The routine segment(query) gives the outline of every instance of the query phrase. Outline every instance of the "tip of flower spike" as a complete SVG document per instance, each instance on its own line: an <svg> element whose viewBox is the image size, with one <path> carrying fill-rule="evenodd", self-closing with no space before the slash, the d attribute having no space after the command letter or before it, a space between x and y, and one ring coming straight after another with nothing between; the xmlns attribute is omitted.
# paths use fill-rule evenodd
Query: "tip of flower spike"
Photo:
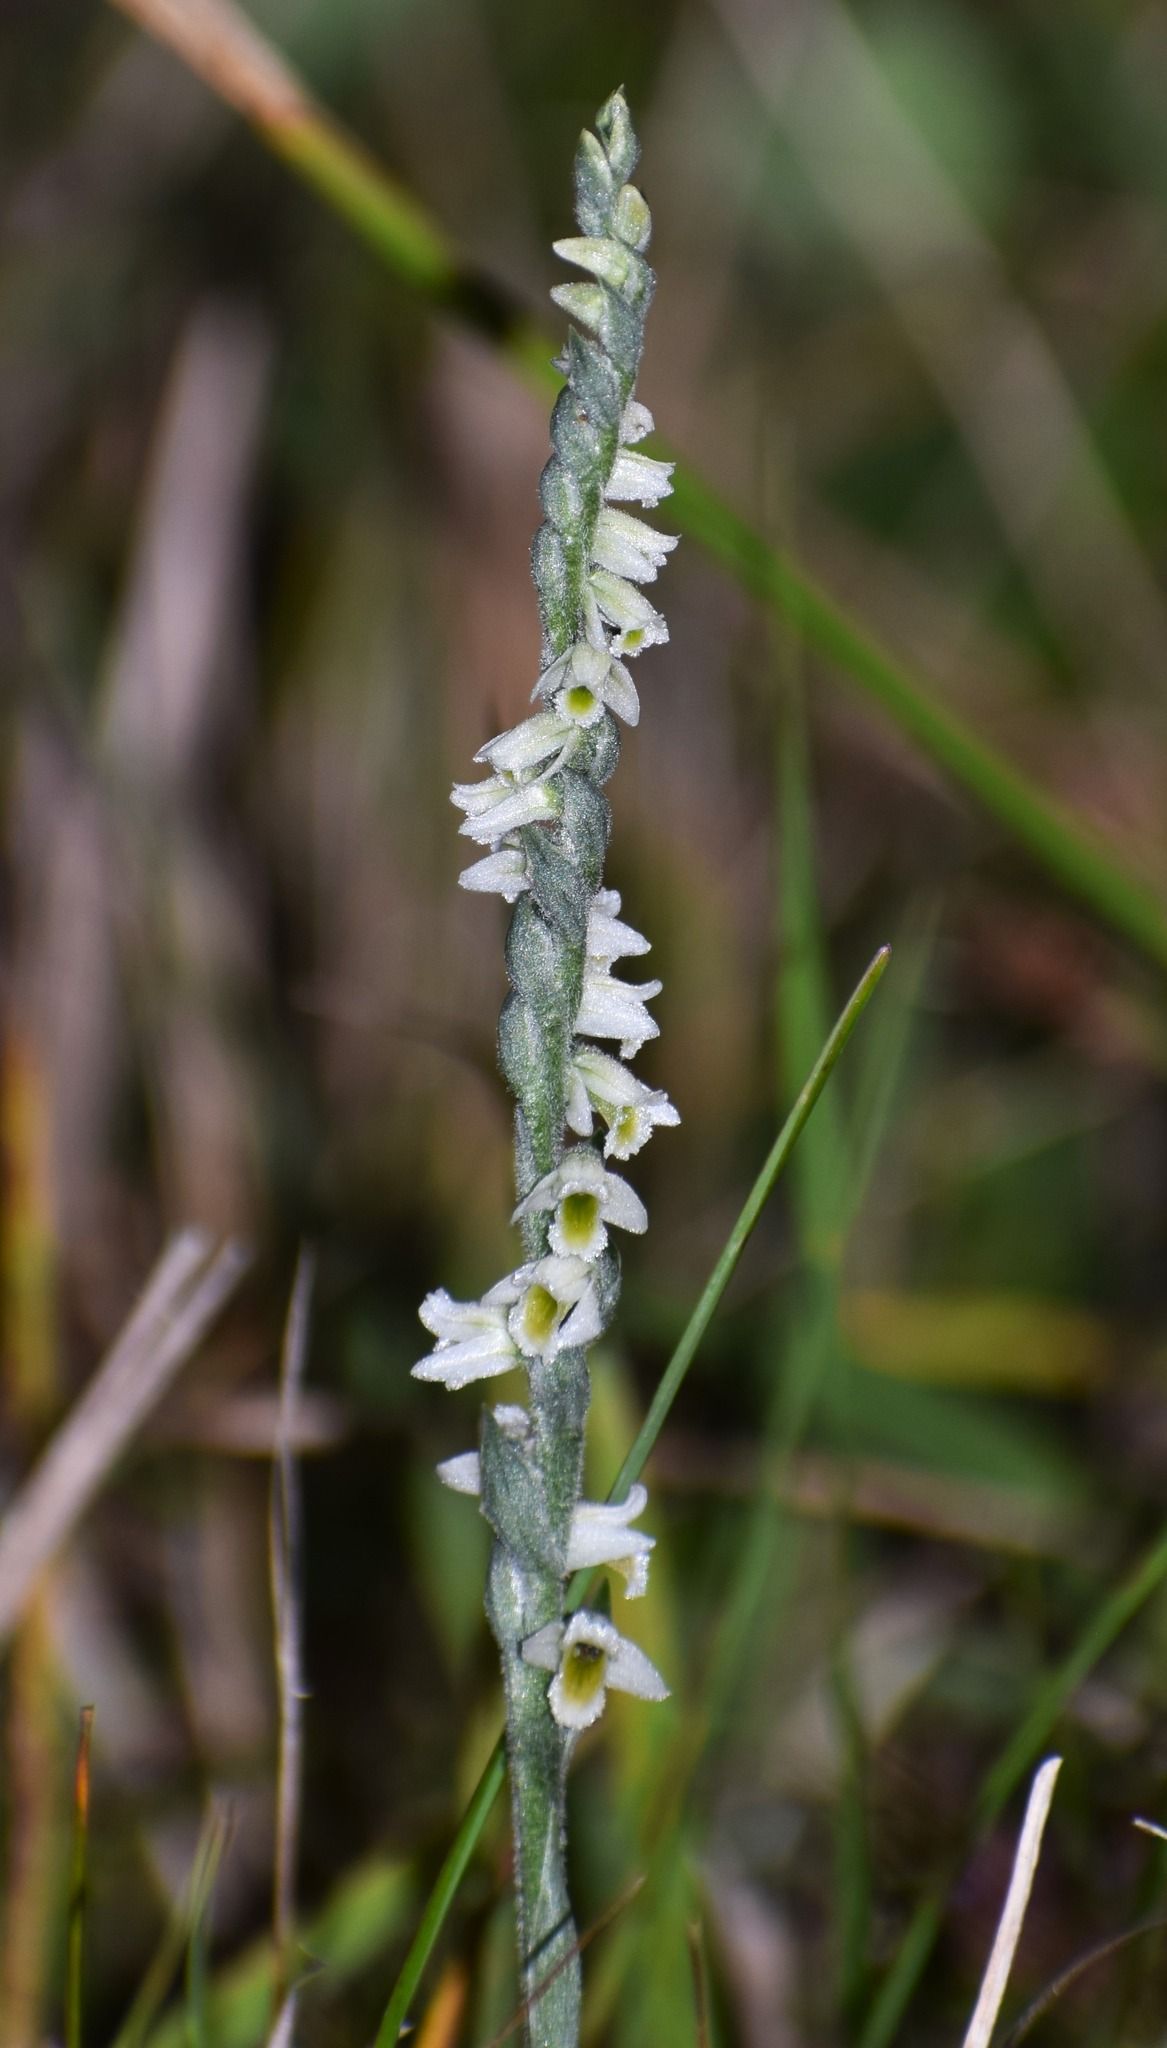
<svg viewBox="0 0 1167 2048"><path fill-rule="evenodd" d="M616 181L622 182L630 177L639 157L639 143L632 125L631 118L623 87L619 87L609 97L597 112L594 125L596 134L602 145Z"/></svg>

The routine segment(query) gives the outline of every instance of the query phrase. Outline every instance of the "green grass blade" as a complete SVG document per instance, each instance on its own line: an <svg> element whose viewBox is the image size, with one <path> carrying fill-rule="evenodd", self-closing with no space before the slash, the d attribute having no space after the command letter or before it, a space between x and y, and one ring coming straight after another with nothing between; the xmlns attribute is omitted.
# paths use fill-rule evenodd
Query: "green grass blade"
<svg viewBox="0 0 1167 2048"><path fill-rule="evenodd" d="M90 1795L90 1758L94 1707L82 1706L74 1785L74 1822L70 1877L65 1994L65 2048L82 2048L84 1939L87 1902L87 1875Z"/></svg>
<svg viewBox="0 0 1167 2048"><path fill-rule="evenodd" d="M620 1500L640 1475L757 1221L854 1029L881 980L891 956L886 946L876 954L836 1023L782 1127L660 1381L642 1425L610 1488L608 1499ZM436 1881L378 2030L374 2048L393 2048L486 1819L505 1779L505 1755L501 1739L488 1761ZM589 1575L579 1574L570 1591L576 1605Z"/></svg>
<svg viewBox="0 0 1167 2048"><path fill-rule="evenodd" d="M299 1946L305 1955L320 1963L327 1975L324 1981L334 1987L354 1978L385 1950L412 1911L416 1890L410 1866L381 1856L363 1862L340 1881L324 1907L299 1931ZM270 2022L274 1973L272 1943L266 1936L216 1973L209 1988L208 2029L215 2048L263 2048ZM180 2008L152 2028L148 2035L149 2048L185 2048L186 2015ZM182 1932L172 1975L181 1955Z"/></svg>
<svg viewBox="0 0 1167 2048"><path fill-rule="evenodd" d="M1094 1609L1067 1656L1037 1687L1029 1710L983 1782L976 1806L974 1839L979 1840L995 1825L1006 1805L1046 1745L1060 1713L1122 1632L1167 1578L1167 1528L1120 1584L1106 1594ZM918 1904L896 1958L873 2005L858 2048L890 2048L943 1925L947 1895L959 1870L951 1867L929 1889Z"/></svg>
<svg viewBox="0 0 1167 2048"><path fill-rule="evenodd" d="M824 1088L890 961L890 948L884 947L875 955L839 1017L787 1117L762 1168L660 1382L638 1435L613 1483L609 1499L622 1500L629 1486L639 1477L700 1344L774 1186L786 1166Z"/></svg>
<svg viewBox="0 0 1167 2048"><path fill-rule="evenodd" d="M113 2043L113 2048L143 2048L201 1918L226 1840L226 1823L220 1814L212 1814L205 1824L199 1838L186 1891L170 1915L156 1951L126 2017ZM185 2045L189 2037L184 2021L176 2039Z"/></svg>
<svg viewBox="0 0 1167 2048"><path fill-rule="evenodd" d="M490 1811L503 1786L506 1774L505 1747L500 1737L475 1788L452 1845L432 1889L420 1923L401 1970L375 2037L375 2048L394 2048L430 1957Z"/></svg>
<svg viewBox="0 0 1167 2048"><path fill-rule="evenodd" d="M738 582L794 627L804 643L850 678L918 748L975 799L1066 889L1160 966L1167 966L1167 907L1162 898L1080 819L1040 789L939 702L932 688L863 630L782 551L774 548L683 463L676 471L670 511L680 530L707 548ZM279 54L224 0L218 0L212 20L198 0L179 10L168 0L110 0L173 49L218 93L250 120L270 147L332 207L402 281L440 307L451 310L500 348L525 378L547 391L558 382L548 366L553 346L509 299L469 271L440 227L358 144L316 106Z"/></svg>
<svg viewBox="0 0 1167 2048"><path fill-rule="evenodd" d="M1043 791L981 739L898 660L850 618L789 556L771 547L698 476L682 464L675 473L669 513L682 532L699 541L750 592L795 625L805 643L860 687L920 750L972 796L1065 888L1159 964L1167 966L1167 904L1082 820Z"/></svg>

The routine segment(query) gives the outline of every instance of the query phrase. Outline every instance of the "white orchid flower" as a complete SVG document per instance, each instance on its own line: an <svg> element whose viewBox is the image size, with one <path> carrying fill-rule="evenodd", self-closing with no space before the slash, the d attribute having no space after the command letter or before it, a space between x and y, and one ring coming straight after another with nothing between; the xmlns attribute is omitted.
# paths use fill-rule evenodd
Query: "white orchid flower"
<svg viewBox="0 0 1167 2048"><path fill-rule="evenodd" d="M506 902L513 904L530 885L525 856L520 846L504 845L461 872L458 878L460 886L470 891L499 894Z"/></svg>
<svg viewBox="0 0 1167 2048"><path fill-rule="evenodd" d="M622 447L618 453L604 492L606 501L636 501L648 508L654 507L671 494L673 463L634 452Z"/></svg>
<svg viewBox="0 0 1167 2048"><path fill-rule="evenodd" d="M640 1150L657 1126L678 1126L681 1118L665 1092L651 1089L618 1060L587 1044L578 1044L573 1055L569 1076L567 1119L570 1128L583 1138L592 1135L595 1114L599 1114L607 1128L603 1156L626 1160Z"/></svg>
<svg viewBox="0 0 1167 2048"><path fill-rule="evenodd" d="M628 1526L644 1512L648 1498L646 1487L638 1483L630 1488L627 1499L619 1504L580 1502L573 1513L569 1537L566 1564L568 1572L606 1565L620 1572L626 1581L626 1597L639 1598L647 1589L649 1560L656 1538Z"/></svg>
<svg viewBox="0 0 1167 2048"><path fill-rule="evenodd" d="M609 643L615 655L636 655L648 646L667 643L669 637L667 623L633 583L608 569L597 566L590 571L587 589L591 604L600 622L605 622L615 629L615 638Z"/></svg>
<svg viewBox="0 0 1167 2048"><path fill-rule="evenodd" d="M512 832L532 823L549 822L559 815L560 799L552 784L544 779L517 784L502 775L471 784L454 784L450 800L467 814L459 832L483 845L493 846Z"/></svg>
<svg viewBox="0 0 1167 2048"><path fill-rule="evenodd" d="M605 506L598 515L592 546L591 559L594 564L634 583L653 582L679 537L662 534L634 515Z"/></svg>
<svg viewBox="0 0 1167 2048"><path fill-rule="evenodd" d="M544 711L528 718L515 727L497 736L477 752L474 760L488 765L498 774L523 778L538 770L552 775L575 743L576 736L573 724L554 711Z"/></svg>
<svg viewBox="0 0 1167 2048"><path fill-rule="evenodd" d="M588 958L607 967L620 958L645 955L652 949L649 940L620 918L621 898L616 890L598 889L592 899L586 926L585 949Z"/></svg>
<svg viewBox="0 0 1167 2048"><path fill-rule="evenodd" d="M580 1257L557 1255L524 1265L495 1285L479 1302L458 1303L443 1289L427 1296L419 1312L421 1321L439 1339L433 1350L412 1368L418 1379L441 1382L454 1391L477 1379L497 1376L533 1358L552 1359L563 1350L589 1344L601 1333L601 1318L590 1266Z"/></svg>
<svg viewBox="0 0 1167 2048"><path fill-rule="evenodd" d="M593 1262L606 1248L609 1224L640 1234L647 1228L647 1211L628 1183L605 1169L598 1153L586 1146L568 1150L559 1166L543 1177L514 1211L514 1221L538 1212L555 1211L549 1234L552 1250L559 1255Z"/></svg>
<svg viewBox="0 0 1167 2048"><path fill-rule="evenodd" d="M578 1731L593 1725L603 1711L608 1687L658 1702L669 1698L669 1689L651 1660L604 1616L582 1609L565 1623L552 1622L522 1643L524 1661L554 1673L548 1695L552 1713L559 1725Z"/></svg>

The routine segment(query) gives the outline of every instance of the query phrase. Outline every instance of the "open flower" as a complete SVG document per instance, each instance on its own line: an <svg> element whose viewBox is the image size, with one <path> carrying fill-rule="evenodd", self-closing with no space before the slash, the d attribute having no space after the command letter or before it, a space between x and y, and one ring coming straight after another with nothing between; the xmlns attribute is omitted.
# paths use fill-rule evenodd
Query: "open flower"
<svg viewBox="0 0 1167 2048"><path fill-rule="evenodd" d="M555 1211L549 1234L552 1249L558 1256L591 1262L598 1258L608 1243L608 1224L640 1234L647 1228L647 1214L639 1198L625 1180L605 1169L598 1153L588 1147L571 1148L558 1166L542 1178L515 1210L514 1221L538 1212Z"/></svg>
<svg viewBox="0 0 1167 2048"><path fill-rule="evenodd" d="M625 1578L627 1598L640 1597L647 1589L649 1559L656 1538L628 1526L643 1513L648 1497L646 1487L638 1483L630 1488L627 1499L621 1504L604 1504L581 1501L573 1512L565 1567L569 1572L608 1564Z"/></svg>
<svg viewBox="0 0 1167 2048"><path fill-rule="evenodd" d="M566 1623L552 1622L522 1643L524 1661L554 1673L548 1695L552 1713L559 1725L578 1731L592 1725L601 1715L609 1686L655 1702L669 1698L669 1689L650 1659L600 1614L581 1609Z"/></svg>
<svg viewBox="0 0 1167 2048"><path fill-rule="evenodd" d="M607 707L632 727L639 721L639 697L629 672L607 647L605 634L600 633L605 645L594 645L587 641L577 642L543 671L535 687L534 695L552 699L558 718L585 727L595 722Z"/></svg>
<svg viewBox="0 0 1167 2048"><path fill-rule="evenodd" d="M666 643L669 637L667 623L632 582L604 567L595 566L589 575L585 599L585 610L588 614L589 638L597 638L605 623L615 629L615 636L610 644L615 655L636 655L648 646Z"/></svg>
<svg viewBox="0 0 1167 2048"><path fill-rule="evenodd" d="M518 1292L508 1317L508 1328L515 1344L525 1357L554 1358L560 1351L589 1344L601 1333L602 1321L591 1268L582 1258L571 1256L551 1255L518 1270L513 1277Z"/></svg>
<svg viewBox="0 0 1167 2048"><path fill-rule="evenodd" d="M626 1160L640 1150L657 1126L677 1126L681 1118L665 1092L651 1089L618 1060L587 1044L577 1044L570 1067L567 1118L570 1128L584 1138L592 1134L595 1113L608 1125L603 1156Z"/></svg>
<svg viewBox="0 0 1167 2048"><path fill-rule="evenodd" d="M413 1366L412 1375L422 1380L441 1382L454 1391L477 1379L493 1377L509 1371L522 1361L508 1328L508 1314L515 1298L510 1278L491 1288L481 1301L466 1303L455 1301L444 1288L427 1294L418 1312L421 1322L438 1340L432 1351Z"/></svg>
<svg viewBox="0 0 1167 2048"><path fill-rule="evenodd" d="M552 1359L564 1350L591 1343L600 1333L602 1322L591 1269L581 1256L549 1256L521 1267L491 1288L480 1302L458 1303L443 1288L427 1296L419 1312L421 1321L439 1339L433 1350L413 1367L413 1376L458 1389L476 1379L495 1377L533 1358Z"/></svg>

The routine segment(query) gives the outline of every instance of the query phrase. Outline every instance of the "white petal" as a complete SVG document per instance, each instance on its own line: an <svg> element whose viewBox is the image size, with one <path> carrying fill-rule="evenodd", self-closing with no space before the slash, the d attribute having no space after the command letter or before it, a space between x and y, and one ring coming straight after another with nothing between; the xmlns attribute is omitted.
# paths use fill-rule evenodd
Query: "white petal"
<svg viewBox="0 0 1167 2048"><path fill-rule="evenodd" d="M589 590L601 617L619 630L613 650L617 654L635 654L646 646L668 642L668 629L665 620L633 584L602 568L592 569L589 578Z"/></svg>
<svg viewBox="0 0 1167 2048"><path fill-rule="evenodd" d="M470 891L499 894L507 903L513 903L521 893L530 886L524 853L517 847L505 847L483 857L461 873L458 878L460 886Z"/></svg>
<svg viewBox="0 0 1167 2048"><path fill-rule="evenodd" d="M676 1127L680 1122L679 1113L663 1091L647 1091L641 1101L616 1110L610 1121L604 1144L604 1157L626 1160L637 1154L658 1126Z"/></svg>
<svg viewBox="0 0 1167 2048"><path fill-rule="evenodd" d="M668 1687L656 1667L640 1648L625 1637L620 1637L618 1650L609 1658L605 1682L611 1687L650 1701L663 1701L670 1696Z"/></svg>
<svg viewBox="0 0 1167 2048"><path fill-rule="evenodd" d="M648 408L638 400L632 400L626 407L621 421L619 437L621 444L633 445L646 437L654 430L654 419Z"/></svg>
<svg viewBox="0 0 1167 2048"><path fill-rule="evenodd" d="M573 650L569 648L565 653L557 657L541 673L532 690L532 700L541 697L550 698L563 682L566 669L571 659Z"/></svg>
<svg viewBox="0 0 1167 2048"><path fill-rule="evenodd" d="M456 1391L477 1379L494 1377L512 1370L521 1360L506 1331L502 1331L455 1342L442 1343L412 1367L412 1375L420 1380L441 1383Z"/></svg>
<svg viewBox="0 0 1167 2048"><path fill-rule="evenodd" d="M574 1309L567 1315L558 1332L555 1355L564 1350L576 1348L585 1348L594 1342L602 1333L602 1322L597 1298L594 1286L589 1286Z"/></svg>
<svg viewBox="0 0 1167 2048"><path fill-rule="evenodd" d="M534 1667L550 1671L557 1671L564 1632L564 1624L558 1620L546 1625L523 1642L520 1648L523 1660Z"/></svg>
<svg viewBox="0 0 1167 2048"><path fill-rule="evenodd" d="M575 1053L571 1075L571 1087L583 1086L591 1102L613 1107L624 1107L639 1104L652 1092L631 1070L614 1057L590 1046L582 1046Z"/></svg>
<svg viewBox="0 0 1167 2048"><path fill-rule="evenodd" d="M436 1468L437 1475L442 1484L458 1493L477 1496L481 1492L480 1453L470 1451L441 1461Z"/></svg>
<svg viewBox="0 0 1167 2048"><path fill-rule="evenodd" d="M655 580L658 572L677 543L677 537L661 534L635 516L605 507L597 519L592 546L592 560L619 577L625 577L634 582L650 582Z"/></svg>
<svg viewBox="0 0 1167 2048"><path fill-rule="evenodd" d="M568 657L572 676L574 680L594 690L600 690L604 681L609 658L605 649L585 641L574 644Z"/></svg>
<svg viewBox="0 0 1167 2048"><path fill-rule="evenodd" d="M664 1700L669 1692L659 1672L639 1648L622 1635L606 1617L585 1610L573 1615L562 1632L558 1667L548 1692L552 1712L559 1724L577 1729L592 1725L602 1711L608 1685L651 1700ZM572 1652L582 1650L596 1653L595 1682L581 1691L577 1677L573 1685L570 1671Z"/></svg>
<svg viewBox="0 0 1167 2048"><path fill-rule="evenodd" d="M558 815L559 807L555 792L542 781L517 786L500 783L455 786L453 800L469 812L459 830L462 834L487 845L526 825L550 821ZM491 791L489 804L476 802L472 805L465 801L466 794L476 786Z"/></svg>
<svg viewBox="0 0 1167 2048"><path fill-rule="evenodd" d="M604 493L608 500L638 502L650 508L656 506L672 492L671 477L675 465L670 461L663 461L622 449L618 453Z"/></svg>
<svg viewBox="0 0 1167 2048"><path fill-rule="evenodd" d="M645 1007L645 1001L659 993L662 986L659 981L633 986L596 970L585 969L581 1003L575 1024L578 1036L619 1039L623 1058L633 1057L644 1043L659 1035L659 1028Z"/></svg>
<svg viewBox="0 0 1167 2048"><path fill-rule="evenodd" d="M599 892L589 911L586 930L586 952L589 958L607 964L624 957L646 955L651 949L650 942L641 934L602 905L600 897L610 892ZM618 896L615 909L619 910Z"/></svg>
<svg viewBox="0 0 1167 2048"><path fill-rule="evenodd" d="M628 1183L618 1176L608 1173L605 1177L605 1187L603 1197L603 1212L606 1222L636 1234L642 1234L647 1228L647 1212L639 1197Z"/></svg>
<svg viewBox="0 0 1167 2048"><path fill-rule="evenodd" d="M638 692L630 674L622 662L614 659L609 662L608 672L601 691L604 700L612 711L632 728L639 723L640 707Z"/></svg>
<svg viewBox="0 0 1167 2048"><path fill-rule="evenodd" d="M572 737L571 727L551 711L536 714L487 743L474 757L476 761L488 763L496 772L523 776L561 752Z"/></svg>
<svg viewBox="0 0 1167 2048"><path fill-rule="evenodd" d="M581 1137L591 1137L594 1121L591 1102L585 1080L582 1075L574 1065L569 1074L568 1094L565 1117L568 1128Z"/></svg>
<svg viewBox="0 0 1167 2048"><path fill-rule="evenodd" d="M634 1485L626 1501L618 1505L581 1502L573 1513L567 1550L566 1567L568 1572L607 1564L621 1571L627 1578L627 1598L640 1597L647 1588L648 1562L656 1538L628 1527L643 1511L647 1503L647 1490L641 1485Z"/></svg>
<svg viewBox="0 0 1167 2048"><path fill-rule="evenodd" d="M425 1297L418 1311L419 1318L425 1327L440 1340L458 1340L475 1333L502 1330L503 1319L494 1306L483 1301L463 1302L455 1300L446 1289L437 1289Z"/></svg>

